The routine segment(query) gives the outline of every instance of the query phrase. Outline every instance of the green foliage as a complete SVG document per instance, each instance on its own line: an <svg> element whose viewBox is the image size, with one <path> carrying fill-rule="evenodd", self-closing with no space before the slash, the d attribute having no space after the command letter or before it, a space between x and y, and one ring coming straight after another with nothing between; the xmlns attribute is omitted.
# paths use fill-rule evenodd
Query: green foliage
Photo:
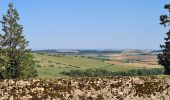
<svg viewBox="0 0 170 100"><path fill-rule="evenodd" d="M166 33L167 37L165 39L164 37L165 43L164 45L160 45L161 48L163 53L162 54L158 54L157 58L158 56L158 63L163 66L164 66L165 70L164 74L170 75L170 30ZM170 16L168 15L161 15L160 18L161 23L160 24L165 26L166 28L170 23ZM166 4L164 8L170 11L170 4Z"/></svg>
<svg viewBox="0 0 170 100"><path fill-rule="evenodd" d="M28 43L25 38L23 34L23 26L18 23L18 22L20 18L18 13L14 7L12 3L10 3L8 7L10 7L5 15L4 14L1 22L2 24L2 31L5 33L1 34L0 35L0 71L1 75L0 78L25 78L36 77L37 75L37 73L34 67L36 66L36 64L31 53L31 49L27 49Z"/></svg>
<svg viewBox="0 0 170 100"><path fill-rule="evenodd" d="M134 69L126 71L118 72L112 72L105 69L88 69L84 71L80 70L72 70L68 72L63 71L61 74L66 75L72 77L100 77L115 76L139 76L154 75L162 75L164 73L164 69L162 68L155 68L153 69Z"/></svg>

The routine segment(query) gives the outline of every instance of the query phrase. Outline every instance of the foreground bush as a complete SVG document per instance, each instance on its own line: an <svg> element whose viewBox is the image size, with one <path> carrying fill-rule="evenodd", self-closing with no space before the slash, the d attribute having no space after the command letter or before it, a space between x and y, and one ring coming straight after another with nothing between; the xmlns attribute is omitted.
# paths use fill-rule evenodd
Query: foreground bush
<svg viewBox="0 0 170 100"><path fill-rule="evenodd" d="M140 76L155 75L163 75L164 73L164 69L162 68L154 68L152 69L134 69L122 72L112 72L105 69L88 69L84 71L80 70L72 70L68 72L65 72L65 71L60 74L71 76L69 77L100 77L115 76Z"/></svg>
<svg viewBox="0 0 170 100"><path fill-rule="evenodd" d="M160 78L162 77L155 77L151 76L153 77L118 77L96 78L73 78L51 79L40 79L18 80L1 80L0 83L0 100L170 100L170 94L169 89L170 91L170 78L166 77Z"/></svg>

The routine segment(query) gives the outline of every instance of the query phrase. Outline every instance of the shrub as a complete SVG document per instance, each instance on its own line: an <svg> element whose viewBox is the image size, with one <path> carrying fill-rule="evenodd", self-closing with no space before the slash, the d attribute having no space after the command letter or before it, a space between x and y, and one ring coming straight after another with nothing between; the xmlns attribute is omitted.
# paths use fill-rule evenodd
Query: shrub
<svg viewBox="0 0 170 100"><path fill-rule="evenodd" d="M45 53L40 52L37 54L44 55L45 55Z"/></svg>
<svg viewBox="0 0 170 100"><path fill-rule="evenodd" d="M164 73L164 69L162 68L154 68L152 69L134 69L126 71L119 72L115 72L109 71L105 69L88 69L84 71L80 70L72 70L68 72L65 72L65 71L60 74L71 76L69 77L100 77L115 76L139 76L154 75L162 75Z"/></svg>

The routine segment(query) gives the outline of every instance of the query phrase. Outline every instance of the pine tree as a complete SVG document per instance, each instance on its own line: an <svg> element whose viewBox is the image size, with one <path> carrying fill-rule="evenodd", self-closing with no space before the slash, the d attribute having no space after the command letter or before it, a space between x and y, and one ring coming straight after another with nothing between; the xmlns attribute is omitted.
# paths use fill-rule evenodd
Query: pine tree
<svg viewBox="0 0 170 100"><path fill-rule="evenodd" d="M158 63L163 66L164 66L165 70L165 72L163 72L167 75L170 75L170 30L166 33L167 37L165 39L164 37L165 43L164 45L160 45L160 46L162 50L162 54L158 54L157 58L158 56ZM161 23L160 24L165 26L166 28L170 23L170 15L161 15L160 18ZM169 10L169 14L170 12L170 4L167 4L163 7L168 10Z"/></svg>
<svg viewBox="0 0 170 100"><path fill-rule="evenodd" d="M28 43L25 38L23 34L23 26L18 23L18 22L20 18L18 13L14 7L12 3L11 3L7 6L9 7L7 12L5 15L4 14L1 22L2 24L2 28L3 34L0 34L0 75L1 73L0 78L27 78L36 77L37 75L37 71L35 70L36 64L33 58L31 51L31 49L27 49Z"/></svg>

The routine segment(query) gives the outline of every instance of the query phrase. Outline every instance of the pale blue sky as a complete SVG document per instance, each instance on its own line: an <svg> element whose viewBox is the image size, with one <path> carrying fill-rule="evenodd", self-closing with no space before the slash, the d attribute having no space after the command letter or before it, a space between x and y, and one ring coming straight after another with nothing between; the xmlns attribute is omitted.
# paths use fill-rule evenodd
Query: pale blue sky
<svg viewBox="0 0 170 100"><path fill-rule="evenodd" d="M166 3L170 0L0 0L0 14L6 13L8 3L13 2L19 13L21 18L20 22L24 27L24 33L26 37L30 42L29 47L33 49L159 49L159 44L163 43L164 34L165 30L164 27L159 25L159 15L167 13L163 8Z"/></svg>

